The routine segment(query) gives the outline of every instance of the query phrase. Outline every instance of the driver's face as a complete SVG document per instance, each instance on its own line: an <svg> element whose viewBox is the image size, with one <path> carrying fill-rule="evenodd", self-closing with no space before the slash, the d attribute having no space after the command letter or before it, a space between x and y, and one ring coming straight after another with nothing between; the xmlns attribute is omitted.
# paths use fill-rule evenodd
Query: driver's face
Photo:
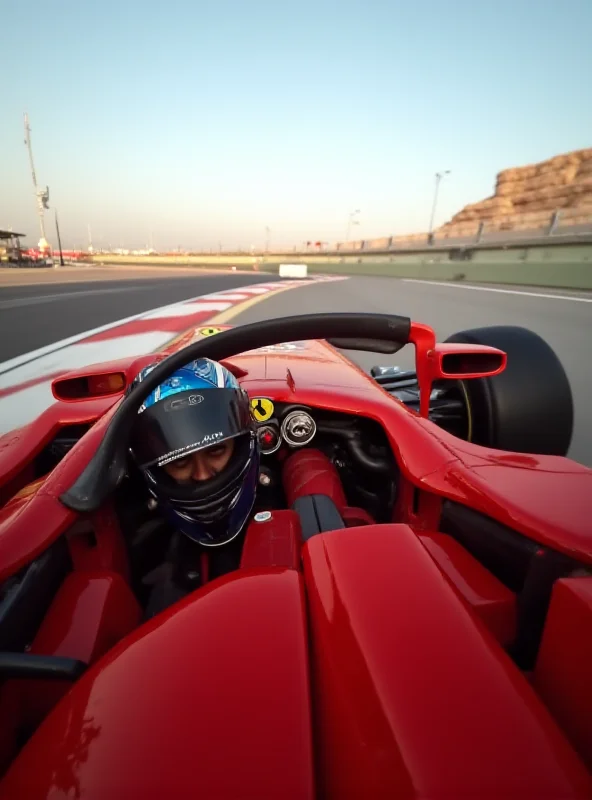
<svg viewBox="0 0 592 800"><path fill-rule="evenodd" d="M189 481L205 481L220 473L227 465L232 455L234 447L234 440L227 441L208 447L164 465L163 469L167 472L169 476L179 483L185 483Z"/></svg>

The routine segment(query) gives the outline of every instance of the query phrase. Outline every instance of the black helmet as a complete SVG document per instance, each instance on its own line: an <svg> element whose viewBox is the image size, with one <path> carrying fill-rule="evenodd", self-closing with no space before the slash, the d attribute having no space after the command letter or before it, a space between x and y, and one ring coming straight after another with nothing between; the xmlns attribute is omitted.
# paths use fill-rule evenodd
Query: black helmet
<svg viewBox="0 0 592 800"><path fill-rule="evenodd" d="M155 389L142 404L132 430L130 446L132 456L146 479L149 490L173 525L195 541L205 546L219 546L228 543L240 533L248 519L254 504L259 472L259 448L248 396L236 379L222 364L203 358L192 362L178 370ZM197 452L225 443L232 443L232 454L223 468L207 480L178 482L163 467ZM141 382L157 364L142 369L133 383Z"/></svg>

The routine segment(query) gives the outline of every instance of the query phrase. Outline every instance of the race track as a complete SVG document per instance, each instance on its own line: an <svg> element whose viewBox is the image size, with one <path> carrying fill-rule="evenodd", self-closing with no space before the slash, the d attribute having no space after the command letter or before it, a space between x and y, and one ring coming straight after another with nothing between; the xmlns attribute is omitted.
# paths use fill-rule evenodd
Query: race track
<svg viewBox="0 0 592 800"><path fill-rule="evenodd" d="M96 270L72 269L63 274L48 273L55 280L33 285L0 285L0 362L4 361L89 329L165 305L200 295L270 280L270 275L249 273L213 273L196 275L194 270L144 270L136 272L128 269L116 276L113 270ZM31 270L26 277L35 277ZM21 276L8 276L13 280Z"/></svg>
<svg viewBox="0 0 592 800"><path fill-rule="evenodd" d="M456 284L443 285L378 277L352 277L339 282L309 284L288 292L270 295L233 319L233 324L305 312L356 311L403 314L432 325L440 339L462 329L497 324L523 325L544 337L562 360L572 386L576 410L575 430L570 456L592 467L592 411L589 400L592 387L592 366L590 356L590 332L592 328L592 294L508 287L472 287ZM167 269L136 272L120 272L99 276L97 270L68 275L64 283L45 282L27 286L0 286L0 362L64 338L110 322L161 306L201 295L277 280L277 275L245 273L205 274ZM404 367L413 365L413 347L407 347L394 357L348 352L351 358L366 369L375 364L397 363Z"/></svg>

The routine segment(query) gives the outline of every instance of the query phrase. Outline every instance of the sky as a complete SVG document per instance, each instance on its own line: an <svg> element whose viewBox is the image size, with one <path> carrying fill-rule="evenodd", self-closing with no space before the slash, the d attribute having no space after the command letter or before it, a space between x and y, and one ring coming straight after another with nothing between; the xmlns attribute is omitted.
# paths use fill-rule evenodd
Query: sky
<svg viewBox="0 0 592 800"><path fill-rule="evenodd" d="M0 226L26 232L29 247L38 241L39 229L23 130L23 112L29 113L37 179L50 189L50 211L46 213L48 241L56 245L54 213L58 212L63 247L88 246L88 225L94 247L214 248L261 247L269 236L270 246L292 247L308 240L343 241L351 211L360 210L351 238L370 238L428 230L436 171L451 170L440 186L436 224L442 224L465 205L492 195L497 171L592 145L592 0L405 0L299 0L291 3L262 0L100 0L3 0L2 7L0 134Z"/></svg>

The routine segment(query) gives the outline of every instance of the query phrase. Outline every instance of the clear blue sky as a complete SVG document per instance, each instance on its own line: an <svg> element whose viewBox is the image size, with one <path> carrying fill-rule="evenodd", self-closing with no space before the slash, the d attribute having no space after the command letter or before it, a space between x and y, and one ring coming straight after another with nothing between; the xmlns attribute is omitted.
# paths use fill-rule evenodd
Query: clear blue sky
<svg viewBox="0 0 592 800"><path fill-rule="evenodd" d="M435 170L451 169L452 173L442 184L437 223L442 223L464 205L492 194L496 171L592 144L592 0L362 0L275 2L268 0L100 0L5 0L2 11L0 138L0 225L24 229L32 246L39 236L23 131L23 111L29 111L38 180L51 191L48 238L55 243L53 209L57 207L65 246L86 245L89 222L95 246L145 246L152 230L155 247L241 246L262 245L269 225L272 244L292 245L306 239L338 240L344 238L349 211L361 209L357 238L427 230Z"/></svg>

